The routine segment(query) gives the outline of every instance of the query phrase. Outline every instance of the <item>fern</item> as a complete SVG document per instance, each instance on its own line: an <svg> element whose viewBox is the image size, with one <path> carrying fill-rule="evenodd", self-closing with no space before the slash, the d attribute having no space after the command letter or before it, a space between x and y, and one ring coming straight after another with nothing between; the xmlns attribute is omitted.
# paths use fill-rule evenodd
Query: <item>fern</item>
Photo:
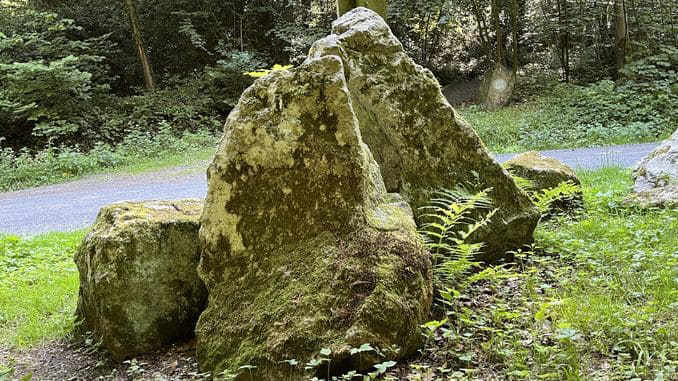
<svg viewBox="0 0 678 381"><path fill-rule="evenodd" d="M530 195L534 203L542 214L543 215L548 214L552 204L557 201L564 200L573 199L576 195L581 193L581 187L575 184L571 181L565 181L567 182L562 182L555 187L546 189L532 193Z"/></svg>
<svg viewBox="0 0 678 381"><path fill-rule="evenodd" d="M534 204L542 215L542 216L546 216L550 213L552 205L557 201L574 199L579 193L580 195L582 191L580 186L571 181L560 182L556 187L541 190L537 190L533 181L516 175L509 171L517 186L528 194Z"/></svg>
<svg viewBox="0 0 678 381"><path fill-rule="evenodd" d="M469 239L474 233L488 224L496 212L488 195L491 189L487 189L477 193L473 193L461 186L451 190L443 189L436 191L429 205L421 208L424 212L422 218L424 222L420 229L420 233L432 255L437 286L450 292L454 292L450 287L458 286L469 272L481 264L474 259L482 249L483 243L468 243Z"/></svg>

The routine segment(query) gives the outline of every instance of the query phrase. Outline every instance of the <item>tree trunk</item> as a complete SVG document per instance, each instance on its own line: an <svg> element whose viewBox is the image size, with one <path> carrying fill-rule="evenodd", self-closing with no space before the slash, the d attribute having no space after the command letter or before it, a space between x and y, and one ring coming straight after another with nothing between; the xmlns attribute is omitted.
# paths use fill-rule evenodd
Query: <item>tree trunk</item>
<svg viewBox="0 0 678 381"><path fill-rule="evenodd" d="M616 19L615 24L616 48L615 50L616 58L616 69L617 77L620 78L620 71L624 66L626 58L627 32L624 0L615 0L615 15Z"/></svg>
<svg viewBox="0 0 678 381"><path fill-rule="evenodd" d="M338 17L340 17L347 12L354 8L359 7L365 7L370 9L378 13L382 18L386 19L387 15L388 0L336 0L337 7L337 11Z"/></svg>
<svg viewBox="0 0 678 381"><path fill-rule="evenodd" d="M496 36L496 49L495 66L504 65L504 42L503 29L500 23L500 19L499 15L501 11L497 0L493 0L491 6L492 21L494 25Z"/></svg>
<svg viewBox="0 0 678 381"><path fill-rule="evenodd" d="M513 50L513 76L517 81L517 73L519 64L518 53L518 38L519 34L518 27L519 22L518 21L519 14L518 4L518 0L512 0L511 14L512 18L512 28Z"/></svg>
<svg viewBox="0 0 678 381"><path fill-rule="evenodd" d="M125 0L126 7L129 18L132 34L143 71L145 85L146 89L151 90L155 88L155 83L153 79L151 67L144 46L139 24L138 15L134 0Z"/></svg>

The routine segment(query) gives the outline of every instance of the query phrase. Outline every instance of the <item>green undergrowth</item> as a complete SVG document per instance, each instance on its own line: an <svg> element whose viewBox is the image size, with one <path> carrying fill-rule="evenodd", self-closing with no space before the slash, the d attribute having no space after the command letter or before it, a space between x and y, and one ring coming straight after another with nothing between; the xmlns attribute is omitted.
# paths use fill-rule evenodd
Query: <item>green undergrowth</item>
<svg viewBox="0 0 678 381"><path fill-rule="evenodd" d="M438 304L439 316L424 327L429 333L428 344L419 357L403 367L399 376L415 380L439 379L444 380L500 379L519 380L669 380L678 378L678 243L678 210L637 210L623 207L621 201L631 187L630 172L619 169L605 169L581 174L586 207L578 216L553 218L538 227L535 245L529 250L517 252L513 263L491 267L478 282L463 282L454 293L442 293Z"/></svg>
<svg viewBox="0 0 678 381"><path fill-rule="evenodd" d="M89 175L100 173L135 173L182 165L191 165L201 160L208 160L215 152L218 138L210 132L202 131L195 133L186 132L178 138L168 127L157 133L136 132L126 137L121 143L114 147L101 143L88 152L83 152L77 148L51 147L36 153L27 151L16 152L0 145L0 192L16 190L35 186L67 182Z"/></svg>
<svg viewBox="0 0 678 381"><path fill-rule="evenodd" d="M612 81L602 81L586 86L563 84L539 85L540 96L528 98L525 102L511 105L490 113L477 105L466 106L458 109L463 118L468 121L491 151L500 153L569 148L652 142L665 138L678 128L678 92L671 89L668 81L664 81L653 87L640 89L633 82L617 86Z"/></svg>
<svg viewBox="0 0 678 381"><path fill-rule="evenodd" d="M0 235L0 347L10 347L23 348L38 344L47 340L61 338L71 330L78 291L78 273L72 256L86 233L82 231L70 233L51 233L27 239L9 235Z"/></svg>

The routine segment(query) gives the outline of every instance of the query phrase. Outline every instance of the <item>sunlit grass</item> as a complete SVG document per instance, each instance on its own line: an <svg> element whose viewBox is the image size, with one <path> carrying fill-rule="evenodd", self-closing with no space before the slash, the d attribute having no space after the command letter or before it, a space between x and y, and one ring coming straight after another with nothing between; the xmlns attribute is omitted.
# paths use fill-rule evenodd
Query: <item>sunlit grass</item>
<svg viewBox="0 0 678 381"><path fill-rule="evenodd" d="M562 255L562 260L573 265L563 269L557 291L550 303L549 316L557 327L573 329L587 339L578 350L592 358L594 352L611 357L631 374L647 376L654 370L675 366L678 358L678 210L635 210L622 207L621 202L624 194L628 192L631 185L629 170L607 169L581 174L588 211L583 219L569 223L546 225L538 231L537 242Z"/></svg>
<svg viewBox="0 0 678 381"><path fill-rule="evenodd" d="M0 345L21 348L37 344L48 340L62 337L71 330L78 291L78 274L73 259L74 253L85 233L80 231L71 233L52 233L28 239L24 239L14 236L0 236Z"/></svg>

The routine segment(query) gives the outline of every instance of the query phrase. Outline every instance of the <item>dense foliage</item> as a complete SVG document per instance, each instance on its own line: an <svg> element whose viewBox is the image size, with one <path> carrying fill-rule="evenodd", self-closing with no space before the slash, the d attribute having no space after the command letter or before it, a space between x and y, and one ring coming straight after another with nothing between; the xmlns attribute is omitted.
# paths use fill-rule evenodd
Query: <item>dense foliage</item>
<svg viewBox="0 0 678 381"><path fill-rule="evenodd" d="M212 0L160 2L156 0L133 0L142 38L133 37L127 2L32 0L0 1L0 147L3 151L3 168L19 168L26 158L50 157L55 152L77 152L83 155L101 146L114 147L139 134L180 139L185 134L217 134L244 89L255 79L242 74L278 64L300 64L313 42L328 33L336 12L333 0ZM390 0L387 20L409 54L419 63L433 71L443 84L477 78L498 62L518 70L519 84L513 101L544 112L528 112L484 135L483 117L500 123L502 114L479 117L481 135L491 149L532 148L656 140L676 128L678 87L678 1L630 0ZM139 45L145 51L157 88L147 91L137 50ZM95 168L115 166L110 162L101 162ZM510 134L497 140L497 134L511 130ZM618 67L620 51L625 65ZM480 113L471 108L471 120Z"/></svg>

